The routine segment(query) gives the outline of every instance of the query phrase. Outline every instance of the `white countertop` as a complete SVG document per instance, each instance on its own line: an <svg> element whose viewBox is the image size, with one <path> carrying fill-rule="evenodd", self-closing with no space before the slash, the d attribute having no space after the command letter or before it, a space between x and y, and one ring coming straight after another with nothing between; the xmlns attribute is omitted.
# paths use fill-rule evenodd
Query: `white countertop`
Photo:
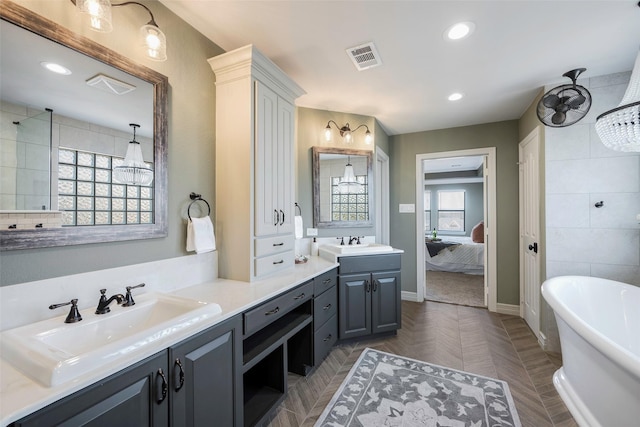
<svg viewBox="0 0 640 427"><path fill-rule="evenodd" d="M289 270L271 278L249 283L223 279L216 279L212 281L173 290L167 293L208 302L214 302L220 305L223 312L197 331L189 331L188 336L176 335L167 340L161 342L147 353L140 356L139 361L180 342L198 332L212 326L303 283L314 277L338 266L336 260L329 260L318 257L310 257L308 263L296 265ZM19 372L4 360L0 359L0 426L5 426L54 402L129 366L106 366L97 371L61 385L53 387L45 387ZM147 287L145 291L154 291ZM61 322L65 318L61 315Z"/></svg>

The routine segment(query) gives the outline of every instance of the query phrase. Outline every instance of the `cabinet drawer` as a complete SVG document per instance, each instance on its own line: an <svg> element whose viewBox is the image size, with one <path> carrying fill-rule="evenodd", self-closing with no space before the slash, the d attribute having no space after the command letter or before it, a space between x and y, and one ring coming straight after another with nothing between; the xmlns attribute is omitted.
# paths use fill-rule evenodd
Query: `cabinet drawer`
<svg viewBox="0 0 640 427"><path fill-rule="evenodd" d="M384 255L368 255L362 256L340 257L339 262L339 274L345 274L365 272L399 270L401 265L401 254L386 254Z"/></svg>
<svg viewBox="0 0 640 427"><path fill-rule="evenodd" d="M291 251L276 254L257 259L255 259L255 275L260 276L267 275L279 270L290 267L294 264L294 253L292 249Z"/></svg>
<svg viewBox="0 0 640 427"><path fill-rule="evenodd" d="M337 284L337 269L333 269L314 278L314 293L316 297Z"/></svg>
<svg viewBox="0 0 640 427"><path fill-rule="evenodd" d="M337 287L333 286L330 290L315 298L314 303L314 329L318 330L326 321L337 313Z"/></svg>
<svg viewBox="0 0 640 427"><path fill-rule="evenodd" d="M259 257L287 251L294 249L294 236L290 234L265 238L256 238L254 242L255 248L255 256Z"/></svg>
<svg viewBox="0 0 640 427"><path fill-rule="evenodd" d="M317 368L324 358L326 357L337 340L338 330L338 316L334 316L326 322L314 335L314 366Z"/></svg>
<svg viewBox="0 0 640 427"><path fill-rule="evenodd" d="M244 334L247 336L261 329L272 322L278 319L291 310L311 298L313 294L313 283L310 281L302 285L251 310L244 314Z"/></svg>

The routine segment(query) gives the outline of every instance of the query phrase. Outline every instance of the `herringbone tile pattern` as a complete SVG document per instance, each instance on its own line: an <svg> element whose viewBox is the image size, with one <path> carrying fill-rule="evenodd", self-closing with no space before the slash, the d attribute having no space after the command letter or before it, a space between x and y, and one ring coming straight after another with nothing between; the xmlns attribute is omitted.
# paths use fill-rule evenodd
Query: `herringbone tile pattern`
<svg viewBox="0 0 640 427"><path fill-rule="evenodd" d="M365 347L369 347L424 361L503 380L509 384L522 425L528 427L561 426L577 426L552 384L552 375L561 363L557 355L549 355L540 348L535 337L523 320L517 317L490 313L486 309L430 302L416 303L402 301L403 325L397 336L340 345L336 346L320 366L309 377L289 376L288 396L271 418L269 427L312 426L324 409Z"/></svg>

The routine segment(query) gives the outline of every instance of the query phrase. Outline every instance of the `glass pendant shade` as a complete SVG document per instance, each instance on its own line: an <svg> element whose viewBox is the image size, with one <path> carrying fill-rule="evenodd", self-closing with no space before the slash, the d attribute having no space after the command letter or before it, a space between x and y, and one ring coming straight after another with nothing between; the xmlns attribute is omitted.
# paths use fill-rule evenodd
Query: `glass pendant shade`
<svg viewBox="0 0 640 427"><path fill-rule="evenodd" d="M164 61L167 59L166 48L166 37L162 31L156 26L152 24L146 24L140 28L140 36L142 44L148 58L157 61Z"/></svg>
<svg viewBox="0 0 640 427"><path fill-rule="evenodd" d="M630 81L623 98L619 106L598 116L595 125L596 131L602 142L608 148L616 151L627 152L640 152L640 51L635 62Z"/></svg>
<svg viewBox="0 0 640 427"><path fill-rule="evenodd" d="M148 186L152 183L154 176L153 171L144 161L140 144L135 138L135 126L133 124L134 130L134 135L133 140L129 142L123 164L113 168L113 179L118 183L122 184Z"/></svg>
<svg viewBox="0 0 640 427"><path fill-rule="evenodd" d="M87 17L91 29L100 32L112 32L112 24L111 5L110 0L76 0L76 4L77 8L83 15Z"/></svg>
<svg viewBox="0 0 640 427"><path fill-rule="evenodd" d="M338 188L341 193L352 193L360 191L361 185L357 180L354 171L353 167L350 163L350 160L345 167L344 174L339 183Z"/></svg>

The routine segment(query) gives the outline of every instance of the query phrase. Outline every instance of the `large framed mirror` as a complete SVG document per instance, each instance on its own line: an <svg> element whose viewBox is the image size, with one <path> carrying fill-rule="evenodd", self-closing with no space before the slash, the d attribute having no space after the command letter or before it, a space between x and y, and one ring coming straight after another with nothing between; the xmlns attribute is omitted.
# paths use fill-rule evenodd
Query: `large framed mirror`
<svg viewBox="0 0 640 427"><path fill-rule="evenodd" d="M3 1L0 10L2 85L0 92L2 159L0 163L0 250L25 249L163 237L167 236L167 77L9 1ZM153 182L148 185L128 185L114 178L113 167L121 164L131 139L140 143L145 164L153 170ZM62 62L72 73L65 75L55 75L44 68L45 62ZM34 226L30 221L39 215L43 219Z"/></svg>
<svg viewBox="0 0 640 427"><path fill-rule="evenodd" d="M314 209L314 226L318 228L328 228L369 227L373 226L373 197L374 193L373 182L373 151L324 147L312 147L313 187Z"/></svg>

